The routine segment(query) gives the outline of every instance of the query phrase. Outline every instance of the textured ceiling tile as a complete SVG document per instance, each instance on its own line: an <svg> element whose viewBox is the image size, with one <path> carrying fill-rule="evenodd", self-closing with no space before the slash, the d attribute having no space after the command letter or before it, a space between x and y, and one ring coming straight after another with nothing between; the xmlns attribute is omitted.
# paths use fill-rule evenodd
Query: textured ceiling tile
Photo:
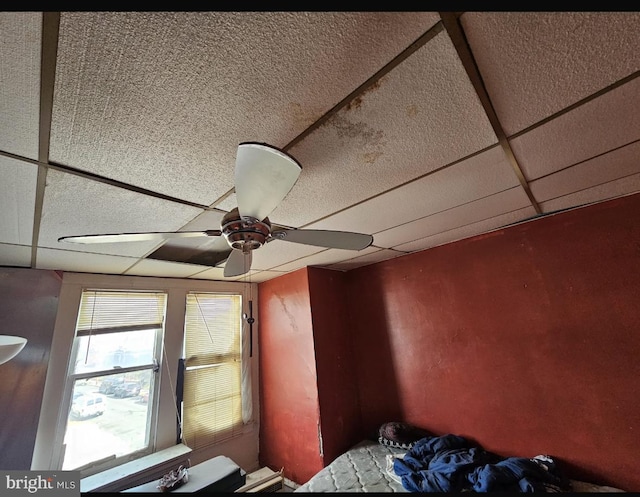
<svg viewBox="0 0 640 497"><path fill-rule="evenodd" d="M359 267L364 266L405 255L404 253L388 249L381 249L365 255L361 255L348 260L326 266L329 269L334 269L346 271Z"/></svg>
<svg viewBox="0 0 640 497"><path fill-rule="evenodd" d="M179 230L182 231L188 231L211 230L219 230L221 227L221 222L225 214L222 212L214 210L207 211L204 211Z"/></svg>
<svg viewBox="0 0 640 497"><path fill-rule="evenodd" d="M579 191L575 193L554 199L540 204L542 210L546 213L590 203L607 200L621 196L635 193L640 191L640 173L622 178Z"/></svg>
<svg viewBox="0 0 640 497"><path fill-rule="evenodd" d="M216 204L215 207L228 212L237 207L237 198L235 192L227 197L219 203Z"/></svg>
<svg viewBox="0 0 640 497"><path fill-rule="evenodd" d="M242 141L260 141L283 147L438 21L437 13L418 12L62 12L54 98L51 160L209 206L233 187L236 147Z"/></svg>
<svg viewBox="0 0 640 497"><path fill-rule="evenodd" d="M294 271L303 267L311 266L326 267L339 262L379 251L377 247L370 246L359 251L332 249L325 250L316 254L276 267L275 270L289 272Z"/></svg>
<svg viewBox="0 0 640 497"><path fill-rule="evenodd" d="M500 121L507 134L511 135L561 110L640 69L640 12L468 12L461 15L461 23L487 90Z"/></svg>
<svg viewBox="0 0 640 497"><path fill-rule="evenodd" d="M635 143L573 166L530 183L530 187L534 196L539 202L546 201L569 194L623 177L640 172L640 141Z"/></svg>
<svg viewBox="0 0 640 497"><path fill-rule="evenodd" d="M75 244L56 241L61 236L92 234L167 231L174 231L202 212L202 210L140 194L54 170L49 170L47 176L47 186L45 190L42 219L40 229L39 246L78 251L108 254L142 256L156 246L156 242L109 243L101 244Z"/></svg>
<svg viewBox="0 0 640 497"><path fill-rule="evenodd" d="M223 267L215 267L217 268L212 268L196 273L189 277L191 279L199 279L227 281L252 282L255 275L263 273L258 271L252 270L247 273L243 275L232 277L230 278L224 277L224 271ZM279 275L286 274L284 273L276 273Z"/></svg>
<svg viewBox="0 0 640 497"><path fill-rule="evenodd" d="M375 233L409 221L452 208L518 185L517 178L500 147L494 147L483 153L424 177L308 226L315 229L333 229L349 231L361 231L367 233Z"/></svg>
<svg viewBox="0 0 640 497"><path fill-rule="evenodd" d="M42 12L0 12L0 88L0 150L34 160L38 160L40 93L40 68Z"/></svg>
<svg viewBox="0 0 640 497"><path fill-rule="evenodd" d="M297 243L288 242L277 239L253 251L252 269L259 270L268 270L289 262L293 261L312 254L325 250L325 248Z"/></svg>
<svg viewBox="0 0 640 497"><path fill-rule="evenodd" d="M302 172L296 185L271 216L272 221L298 227L355 204L495 144L497 139L453 46L444 30L437 35L325 123L288 151L302 164Z"/></svg>
<svg viewBox="0 0 640 497"><path fill-rule="evenodd" d="M519 210L497 216L496 217L448 231L396 246L395 249L410 252L419 251L474 236L494 230L509 224L525 220L536 214L534 207L528 207Z"/></svg>
<svg viewBox="0 0 640 497"><path fill-rule="evenodd" d="M190 238L182 240L178 239L174 241L167 242L147 255L147 258L168 261L208 266L217 266L223 261L227 259L232 249L231 248L224 237L204 237Z"/></svg>
<svg viewBox="0 0 640 497"><path fill-rule="evenodd" d="M43 269L60 270L72 272L100 273L111 274L121 274L128 268L135 263L137 259L133 258L99 254L61 250L38 247L36 258L36 269Z"/></svg>
<svg viewBox="0 0 640 497"><path fill-rule="evenodd" d="M0 199L0 242L27 245L32 244L36 186L37 180L37 166L0 156Z"/></svg>
<svg viewBox="0 0 640 497"><path fill-rule="evenodd" d="M140 261L123 273L129 275L168 277L174 277L179 278L188 277L196 273L201 272L204 268L201 266L155 260L145 259Z"/></svg>
<svg viewBox="0 0 640 497"><path fill-rule="evenodd" d="M258 283L270 280L286 274L286 273L275 271L261 271L254 274L252 274L247 282L254 283Z"/></svg>
<svg viewBox="0 0 640 497"><path fill-rule="evenodd" d="M123 273L225 281L264 281L308 265L346 270L490 231L536 216L500 146L478 97L436 12L61 12L52 125L50 159L39 237L38 264L49 269L98 273ZM511 146L545 212L552 212L640 191L640 77L603 94L608 87L640 69L639 13L467 12L461 19L488 91L505 129L529 131L512 139ZM363 251L343 251L276 240L254 251L252 272L231 279L222 276L228 246L224 237L137 243L86 245L56 242L59 236L76 234L219 229L223 214L237 206L233 183L237 145L244 141L262 142L287 149L303 166L299 181L269 217L274 226L353 231L374 234L374 244ZM0 264L30 267L37 167L16 160L38 158L41 13L0 13L0 115L6 118L0 124ZM60 172L57 163L218 209L210 212ZM202 256L217 267L163 261L157 251ZM572 105L595 94L600 96L578 108ZM545 120L573 106L551 122Z"/></svg>
<svg viewBox="0 0 640 497"><path fill-rule="evenodd" d="M29 267L31 264L31 247L29 246L16 245L0 243L0 265L10 266Z"/></svg>
<svg viewBox="0 0 640 497"><path fill-rule="evenodd" d="M456 207L383 231L374 235L374 243L378 246L390 248L399 246L400 244L423 238L443 232L468 225L506 213L519 210L531 205L525 192L520 186Z"/></svg>
<svg viewBox="0 0 640 497"><path fill-rule="evenodd" d="M591 158L640 139L640 77L605 94L510 141L511 147L527 178L531 180Z"/></svg>
<svg viewBox="0 0 640 497"><path fill-rule="evenodd" d="M216 252L229 251L230 247L227 242L224 236L214 236L212 237L201 237L167 240L162 246L163 249L175 249L178 251L184 249L187 253L189 250L206 251L214 251ZM221 226L221 221L224 215L223 213L216 211L205 211L177 231L193 231L220 230Z"/></svg>
<svg viewBox="0 0 640 497"><path fill-rule="evenodd" d="M199 279L222 280L224 279L223 268L219 267L214 268L210 268L203 271L197 272L188 277L191 278Z"/></svg>

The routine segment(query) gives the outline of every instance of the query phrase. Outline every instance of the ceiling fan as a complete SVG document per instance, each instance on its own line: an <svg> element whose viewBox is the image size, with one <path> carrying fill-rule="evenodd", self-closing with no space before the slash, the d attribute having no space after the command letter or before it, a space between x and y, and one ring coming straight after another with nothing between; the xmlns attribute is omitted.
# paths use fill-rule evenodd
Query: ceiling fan
<svg viewBox="0 0 640 497"><path fill-rule="evenodd" d="M352 250L361 250L371 245L373 239L372 235L343 231L296 229L273 229L268 217L289 192L298 179L302 169L296 159L275 147L266 144L254 142L243 142L238 147L235 169L235 189L238 206L226 214L222 219L220 230L124 233L116 234L96 234L60 237L57 241L80 243L98 243L158 241L180 238L205 237L216 237L223 236L232 249L224 267L224 277L238 276L247 273L251 269L252 251L274 240L279 240L322 247Z"/></svg>

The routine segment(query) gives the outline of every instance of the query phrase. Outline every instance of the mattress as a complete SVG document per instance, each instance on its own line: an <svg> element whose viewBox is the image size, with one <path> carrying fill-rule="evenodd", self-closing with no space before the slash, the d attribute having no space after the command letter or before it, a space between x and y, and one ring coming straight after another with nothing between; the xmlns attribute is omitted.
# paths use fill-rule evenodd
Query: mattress
<svg viewBox="0 0 640 497"><path fill-rule="evenodd" d="M364 440L345 453L336 458L332 463L313 476L309 481L297 488L294 492L406 492L401 483L395 480L386 470L387 456L404 454L405 450L386 446L373 441Z"/></svg>
<svg viewBox="0 0 640 497"><path fill-rule="evenodd" d="M406 450L383 445L373 441L365 440L338 457L330 464L315 475L307 482L297 488L294 492L408 492L396 478L389 463L396 456L401 456ZM574 492L622 492L624 491L613 487L597 485L570 479Z"/></svg>

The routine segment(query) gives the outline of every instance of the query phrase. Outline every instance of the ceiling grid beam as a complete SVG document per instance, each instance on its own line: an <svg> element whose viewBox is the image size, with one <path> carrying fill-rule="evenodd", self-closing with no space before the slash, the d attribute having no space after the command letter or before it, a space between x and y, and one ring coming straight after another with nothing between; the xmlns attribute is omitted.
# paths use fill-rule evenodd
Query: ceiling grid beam
<svg viewBox="0 0 640 497"><path fill-rule="evenodd" d="M513 152L487 92L464 34L459 22L460 13L450 12L439 12L445 29L450 37L484 109L502 148L514 172L537 214L542 214L542 210L534 196L519 164Z"/></svg>
<svg viewBox="0 0 640 497"><path fill-rule="evenodd" d="M384 76L389 73L396 67L441 32L443 28L441 24L437 23L422 35L398 55L380 69L316 121L285 146L282 150L287 151L314 131L319 128L334 115L352 102L357 98L364 94Z"/></svg>
<svg viewBox="0 0 640 497"><path fill-rule="evenodd" d="M42 25L41 58L39 128L38 159L38 166L31 253L31 267L35 269L40 226L46 182L47 168L44 164L48 164L51 127L56 64L60 17L60 12L43 12Z"/></svg>

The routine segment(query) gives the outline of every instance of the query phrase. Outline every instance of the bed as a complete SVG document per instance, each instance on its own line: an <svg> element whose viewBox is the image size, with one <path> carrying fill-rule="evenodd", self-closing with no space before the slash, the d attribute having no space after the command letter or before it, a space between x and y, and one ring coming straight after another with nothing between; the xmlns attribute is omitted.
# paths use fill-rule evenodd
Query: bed
<svg viewBox="0 0 640 497"><path fill-rule="evenodd" d="M409 492L403 485L393 469L393 462L407 453L407 448L383 444L378 441L364 440L336 458L333 462L313 476L310 480L298 487L294 492ZM571 488L566 491L577 492L624 492L621 489L568 479Z"/></svg>

